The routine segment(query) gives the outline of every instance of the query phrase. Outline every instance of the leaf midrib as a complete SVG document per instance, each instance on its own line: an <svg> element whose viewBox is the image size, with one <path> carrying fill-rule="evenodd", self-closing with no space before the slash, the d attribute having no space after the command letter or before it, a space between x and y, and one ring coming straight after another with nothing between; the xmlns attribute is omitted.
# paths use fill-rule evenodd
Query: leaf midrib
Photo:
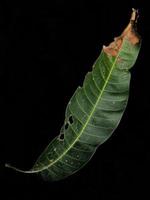
<svg viewBox="0 0 150 200"><path fill-rule="evenodd" d="M41 167L40 169L34 170L34 168L30 170L27 171L21 170L9 165L6 166L12 168L15 170L19 171L23 173L38 173L42 171L46 170L52 166L64 156L67 154L67 153L74 145L78 140L82 134L89 122L91 118L94 113L97 106L102 96L104 91L111 76L112 72L115 67L117 60L120 54L121 50L118 53L118 54L115 59L113 65L112 63L112 67L109 73L104 85L96 102L92 109L91 113L87 119L86 123L85 124L81 130L80 133L74 141L60 156L55 160L48 165L46 166ZM102 51L101 53L103 53ZM122 45L123 47L123 44Z"/></svg>
<svg viewBox="0 0 150 200"><path fill-rule="evenodd" d="M91 118L94 113L97 106L102 96L104 91L111 76L113 70L116 64L116 62L119 56L120 52L119 52L115 59L111 69L106 80L104 85L96 102L95 105L94 105L90 115L89 116L85 124L81 130L80 133L74 141L69 147L69 148L66 149L58 158L48 165L38 170L30 170L31 173L34 173L39 172L45 170L49 168L62 158L62 157L66 155L66 154L74 145L78 140L82 134L89 122Z"/></svg>

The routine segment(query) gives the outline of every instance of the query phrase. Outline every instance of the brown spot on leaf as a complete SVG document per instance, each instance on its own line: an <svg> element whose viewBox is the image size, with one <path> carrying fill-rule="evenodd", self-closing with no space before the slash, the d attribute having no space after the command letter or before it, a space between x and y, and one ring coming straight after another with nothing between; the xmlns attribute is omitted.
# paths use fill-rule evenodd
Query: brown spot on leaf
<svg viewBox="0 0 150 200"><path fill-rule="evenodd" d="M103 46L103 49L105 53L110 55L113 56L117 56L118 53L121 48L124 38L127 38L131 43L131 44L135 45L140 42L140 37L136 31L136 27L137 21L139 15L138 14L138 10L132 9L132 13L130 21L128 25L119 37L114 38L114 41L107 46Z"/></svg>

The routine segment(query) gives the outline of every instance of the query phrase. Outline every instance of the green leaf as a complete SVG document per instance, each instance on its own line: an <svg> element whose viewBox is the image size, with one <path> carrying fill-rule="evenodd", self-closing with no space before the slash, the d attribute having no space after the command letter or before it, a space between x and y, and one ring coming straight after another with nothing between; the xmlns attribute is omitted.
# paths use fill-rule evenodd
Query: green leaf
<svg viewBox="0 0 150 200"><path fill-rule="evenodd" d="M138 11L133 10L132 16L129 24L120 37L116 38L114 42L107 47L103 47L102 52L94 64L92 72L89 72L86 76L82 87L78 87L68 104L66 109L64 125L63 125L59 135L50 143L38 159L30 171L26 171L18 170L27 173L39 173L46 179L54 181L62 179L74 173L84 166L92 157L99 145L103 144L112 134L118 125L126 107L129 95L130 73L129 69L134 65L140 49L140 40L138 34L133 30L136 22L136 12ZM15 167L10 167L17 170Z"/></svg>

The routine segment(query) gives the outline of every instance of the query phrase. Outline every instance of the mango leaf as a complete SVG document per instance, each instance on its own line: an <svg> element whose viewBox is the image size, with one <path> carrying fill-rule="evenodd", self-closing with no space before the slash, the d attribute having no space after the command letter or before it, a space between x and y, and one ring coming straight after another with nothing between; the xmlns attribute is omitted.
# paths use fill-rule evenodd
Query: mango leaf
<svg viewBox="0 0 150 200"><path fill-rule="evenodd" d="M99 145L103 144L112 134L118 125L124 112L125 108L126 108L129 94L130 74L129 70L134 64L137 58L139 52L141 41L139 36L136 32L135 29L137 18L137 11L133 9L132 15L130 21L127 27L119 37L115 38L113 42L107 47L103 46L102 52L96 61L93 66L92 72L89 72L85 77L82 87L78 87L67 106L65 114L65 120L59 135L50 143L38 159L31 170L25 171L20 170L7 164L6 166L25 173L39 173L46 179L54 181L62 179L69 176L77 171L85 165L92 157Z"/></svg>

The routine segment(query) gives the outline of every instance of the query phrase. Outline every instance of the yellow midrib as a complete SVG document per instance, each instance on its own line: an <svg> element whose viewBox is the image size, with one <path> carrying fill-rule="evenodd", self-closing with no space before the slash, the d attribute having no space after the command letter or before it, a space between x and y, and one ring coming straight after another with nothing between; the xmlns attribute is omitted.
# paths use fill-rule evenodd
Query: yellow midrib
<svg viewBox="0 0 150 200"><path fill-rule="evenodd" d="M71 145L55 160L48 165L39 169L35 170L33 169L32 171L32 169L28 171L21 170L12 166L11 166L7 164L6 163L6 167L8 167L21 172L24 173L37 173L45 170L49 168L62 158L62 157L66 155L66 154L74 145L78 140L82 134L84 130L89 122L91 118L91 117L95 111L96 107L97 107L98 103L100 100L102 96L107 84L109 80L113 70L116 64L116 62L119 56L120 52L119 52L115 59L111 69L106 80L104 85L96 102L91 112L91 113L88 118L85 124L80 132L80 133Z"/></svg>
<svg viewBox="0 0 150 200"><path fill-rule="evenodd" d="M62 158L62 157L66 155L66 154L74 145L78 140L82 134L84 130L89 122L93 114L94 113L99 101L100 101L101 98L108 82L112 73L113 70L116 64L116 62L119 56L119 52L115 59L111 69L107 78L104 85L98 98L91 112L91 113L88 118L85 124L80 132L80 133L71 145L54 161L48 165L38 170L34 170L32 171L31 169L30 173L34 173L38 172L37 173L41 171L45 170L49 168Z"/></svg>

